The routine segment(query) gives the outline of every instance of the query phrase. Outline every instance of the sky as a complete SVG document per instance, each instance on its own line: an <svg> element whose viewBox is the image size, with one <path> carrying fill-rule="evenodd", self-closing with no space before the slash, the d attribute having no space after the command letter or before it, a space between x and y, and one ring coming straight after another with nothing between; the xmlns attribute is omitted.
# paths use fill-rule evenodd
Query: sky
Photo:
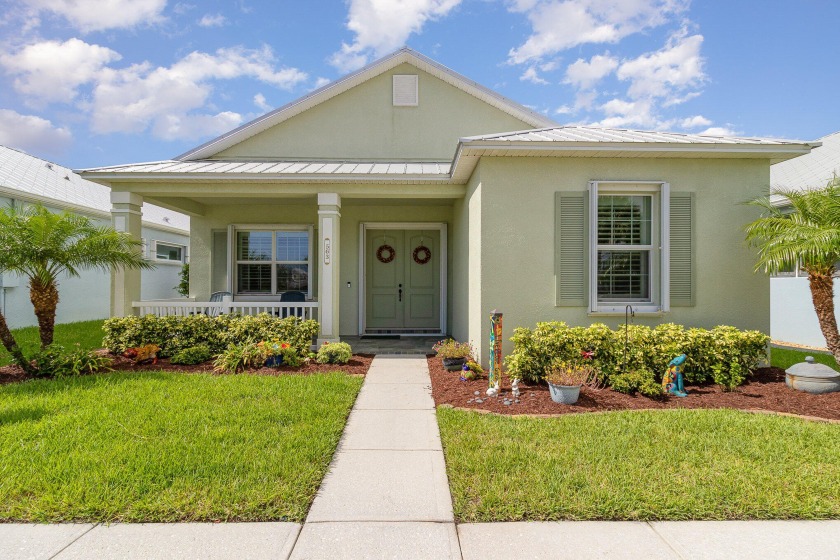
<svg viewBox="0 0 840 560"><path fill-rule="evenodd" d="M64 0L0 0L0 143L76 169L114 164L169 159L407 45L460 73L561 123L636 129L814 140L840 129L840 75L838 71L840 3L835 0L341 0L268 1Z"/></svg>

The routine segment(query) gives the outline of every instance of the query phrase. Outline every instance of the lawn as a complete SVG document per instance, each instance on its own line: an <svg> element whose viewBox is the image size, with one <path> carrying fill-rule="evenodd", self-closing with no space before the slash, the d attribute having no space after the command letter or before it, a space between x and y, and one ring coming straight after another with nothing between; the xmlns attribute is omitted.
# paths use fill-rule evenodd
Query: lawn
<svg viewBox="0 0 840 560"><path fill-rule="evenodd" d="M439 407L438 413L456 519L463 522L582 519L634 520L840 518L840 425L811 422L793 418L752 414L730 410L697 410L633 411L569 415L555 418L509 417Z"/></svg>
<svg viewBox="0 0 840 560"><path fill-rule="evenodd" d="M333 455L362 379L338 373L298 376L215 375L166 373L112 373L74 378L31 381L0 386L0 521L52 522L65 521L100 521L153 522L231 520L243 521L276 520L302 521Z"/></svg>
<svg viewBox="0 0 840 560"><path fill-rule="evenodd" d="M103 332L102 327L104 321L100 320L88 321L56 325L54 339L55 343L70 347L77 343L84 349L97 349L102 347ZM40 341L37 327L27 327L11 331L26 356L30 356L36 352L40 345ZM11 355L0 345L0 367L12 363Z"/></svg>
<svg viewBox="0 0 840 560"><path fill-rule="evenodd" d="M836 361L832 355L824 352L808 351L803 351L784 348L779 348L773 347L771 350L771 365L779 368L786 369L796 363L803 362L806 356L813 356L816 362L824 364L835 369L840 369Z"/></svg>

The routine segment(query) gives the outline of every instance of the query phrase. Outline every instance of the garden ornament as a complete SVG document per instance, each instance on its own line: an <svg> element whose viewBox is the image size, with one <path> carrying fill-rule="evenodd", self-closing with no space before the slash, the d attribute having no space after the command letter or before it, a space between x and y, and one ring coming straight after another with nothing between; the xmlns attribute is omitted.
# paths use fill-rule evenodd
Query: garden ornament
<svg viewBox="0 0 840 560"><path fill-rule="evenodd" d="M489 397L493 397L498 396L500 388L498 380L497 382L486 391L487 396Z"/></svg>
<svg viewBox="0 0 840 560"><path fill-rule="evenodd" d="M668 365L668 369L664 376L662 382L664 391L668 394L680 397L687 397L684 387L684 377L682 371L682 366L686 360L686 354L681 354L670 361Z"/></svg>
<svg viewBox="0 0 840 560"><path fill-rule="evenodd" d="M519 398L520 394L520 390L518 385L519 381L519 379L514 379L512 382L511 386L512 394L514 398Z"/></svg>
<svg viewBox="0 0 840 560"><path fill-rule="evenodd" d="M132 360L135 365L145 362L152 362L153 364L157 364L158 357L157 357L160 347L154 344L148 344L146 345L132 348L128 348L123 354L123 356Z"/></svg>

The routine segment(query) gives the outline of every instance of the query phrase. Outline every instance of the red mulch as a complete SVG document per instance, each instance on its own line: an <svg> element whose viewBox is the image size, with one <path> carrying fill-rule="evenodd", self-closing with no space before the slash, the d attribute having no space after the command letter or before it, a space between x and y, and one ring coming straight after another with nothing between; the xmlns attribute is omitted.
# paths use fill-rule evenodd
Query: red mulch
<svg viewBox="0 0 840 560"><path fill-rule="evenodd" d="M519 403L503 405L504 397L512 398L509 378L503 377L501 397L488 398L485 393L488 386L486 378L460 382L459 372L447 372L438 358L428 357L433 396L436 405L446 404L454 407L472 409L510 415L549 415L634 409L665 409L682 408L703 409L726 408L768 411L836 420L840 420L840 392L817 395L791 389L786 386L784 369L770 367L757 369L746 383L732 392L723 392L718 385L687 386L688 397L668 397L653 399L638 395L626 395L607 388L595 389L583 387L579 400L574 406L552 402L547 385L527 385L521 382Z"/></svg>
<svg viewBox="0 0 840 560"><path fill-rule="evenodd" d="M266 375L277 376L294 374L299 375L339 371L352 375L366 375L374 356L367 354L355 354L348 363L343 365L308 363L296 368L285 366L274 368L249 369L242 373L257 375ZM168 359L161 359L155 364L146 364L134 365L132 361L124 357L107 354L113 361L111 368L115 371L137 372L142 371L164 371L186 373L214 373L212 362L195 365L171 365ZM0 384L24 381L28 378L19 367L15 365L0 367Z"/></svg>

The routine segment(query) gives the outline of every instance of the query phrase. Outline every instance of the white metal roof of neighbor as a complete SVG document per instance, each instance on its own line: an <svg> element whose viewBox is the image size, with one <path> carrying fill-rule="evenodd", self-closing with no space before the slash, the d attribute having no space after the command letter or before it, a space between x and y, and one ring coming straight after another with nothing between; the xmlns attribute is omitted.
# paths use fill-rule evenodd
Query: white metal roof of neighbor
<svg viewBox="0 0 840 560"><path fill-rule="evenodd" d="M110 188L84 179L70 169L11 148L0 146L0 196L40 202L62 208L101 215L111 213ZM190 228L188 216L150 204L143 204L143 220L148 226L179 230L187 234Z"/></svg>
<svg viewBox="0 0 840 560"><path fill-rule="evenodd" d="M823 188L835 174L840 175L840 131L821 138L822 146L813 150L809 154L787 161L772 165L770 169L771 189L788 189L803 190L811 188Z"/></svg>
<svg viewBox="0 0 840 560"><path fill-rule="evenodd" d="M404 63L409 63L447 83L535 127L551 126L557 123L544 115L515 102L484 86L407 47L403 47L393 53L375 61L362 68L237 128L174 158L183 161L199 160L210 157L263 131L328 100L354 87L394 68Z"/></svg>

